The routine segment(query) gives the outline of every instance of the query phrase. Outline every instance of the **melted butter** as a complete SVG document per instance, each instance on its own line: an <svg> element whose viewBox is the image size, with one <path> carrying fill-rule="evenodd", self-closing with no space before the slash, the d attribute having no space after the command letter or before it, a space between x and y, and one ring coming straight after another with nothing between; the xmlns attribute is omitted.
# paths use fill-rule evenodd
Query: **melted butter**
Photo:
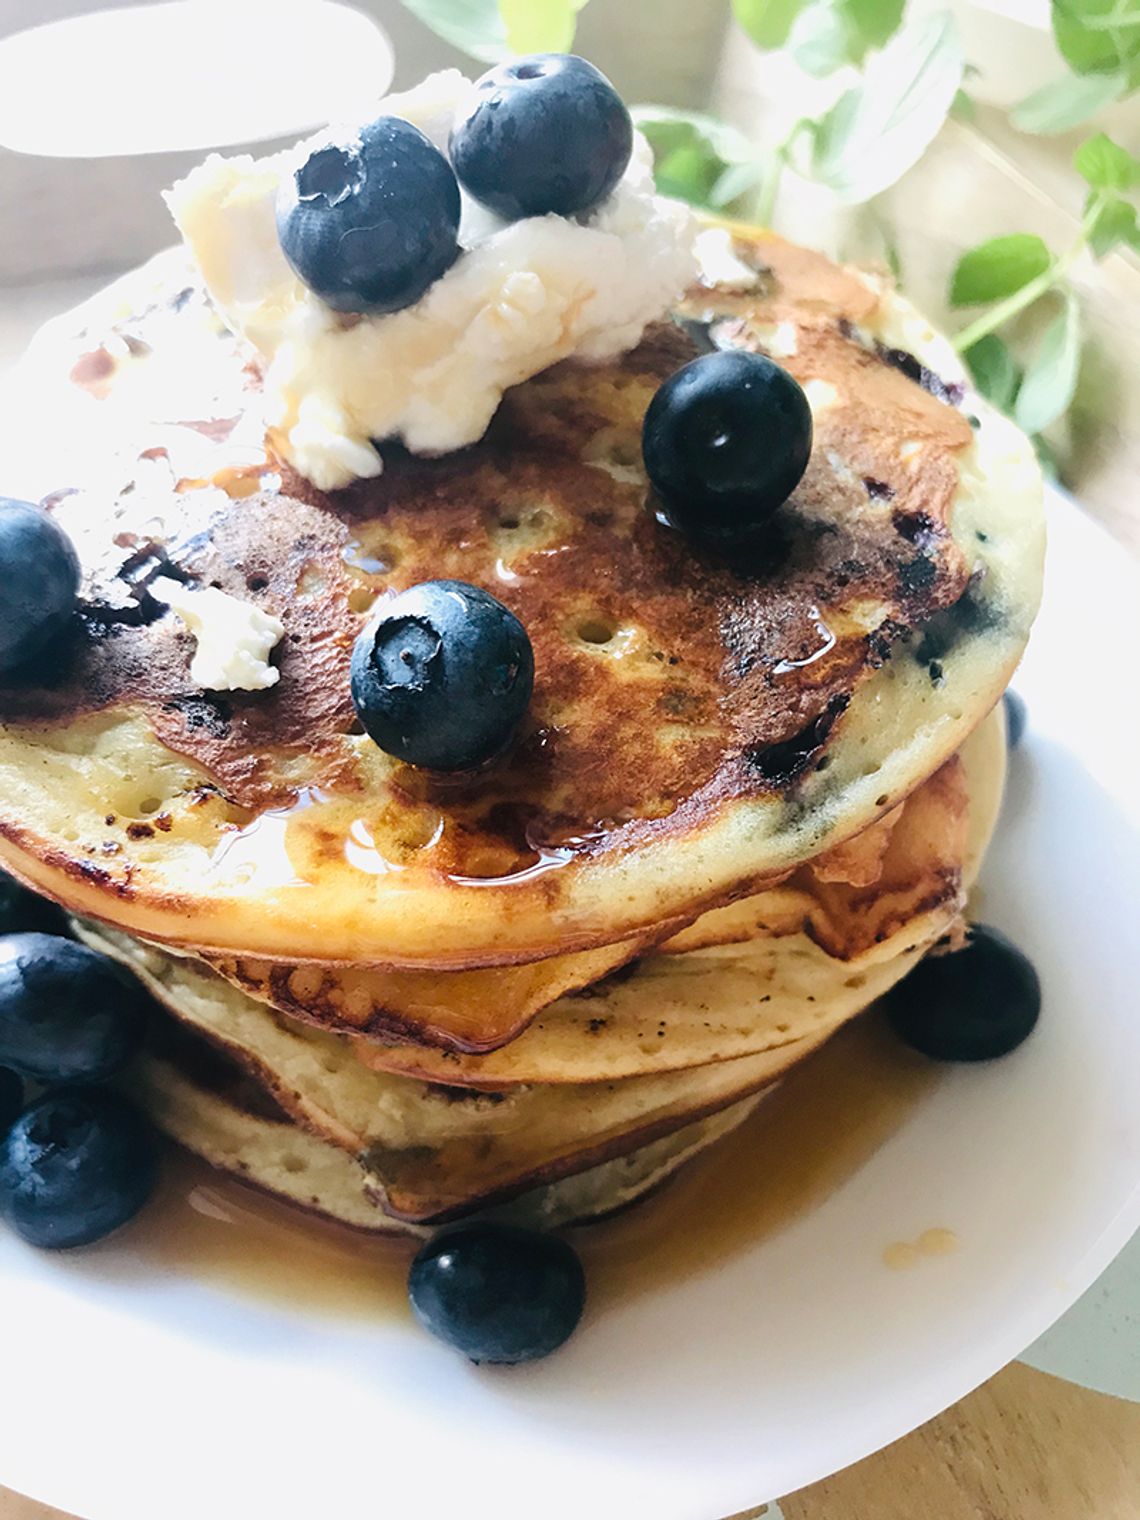
<svg viewBox="0 0 1140 1520"><path fill-rule="evenodd" d="M778 1234L825 1203L897 1130L937 1080L937 1070L900 1046L873 1018L848 1028L785 1079L741 1128L688 1166L662 1190L615 1218L570 1232L584 1260L594 1312L698 1275ZM312 1315L406 1316L405 1279L416 1242L372 1237L315 1219L210 1171L190 1158L178 1157L170 1168L158 1199L132 1229L137 1246L149 1262ZM957 1244L949 1231L929 1230L911 1248L919 1255L945 1254Z"/></svg>

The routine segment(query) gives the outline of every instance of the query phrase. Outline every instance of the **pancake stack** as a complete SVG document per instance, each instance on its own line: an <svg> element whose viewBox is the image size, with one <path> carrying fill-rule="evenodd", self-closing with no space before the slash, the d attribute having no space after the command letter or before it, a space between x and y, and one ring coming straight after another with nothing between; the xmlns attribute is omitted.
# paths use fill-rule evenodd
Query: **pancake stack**
<svg viewBox="0 0 1140 1520"><path fill-rule="evenodd" d="M150 1046L126 1083L162 1129L213 1163L307 1208L367 1230L416 1232L488 1208L547 1223L594 1217L629 1203L745 1118L769 1087L954 932L995 819L1005 761L998 701L1022 652L1039 599L1043 537L1040 479L1029 442L971 391L952 352L884 282L768 236L732 228L733 255L750 277L729 287L704 283L620 361L559 365L510 391L481 443L434 460L386 447L382 476L325 494L277 462L258 425L258 378L179 251L164 255L40 335L4 404L14 439L4 490L44 501L75 541L85 567L80 623L43 669L0 688L0 865L72 911L82 938L120 961L155 994ZM532 708L509 753L476 774L442 777L394 761L360 731L348 685L350 651L378 598L430 578L460 579L491 590L526 626L537 660ZM815 416L813 459L762 553L743 565L703 551L657 519L641 463L641 421L658 386L699 351L737 346L771 353L804 386ZM277 685L260 692L203 692L189 673L194 641L148 587L170 576L251 602L285 624Z"/></svg>

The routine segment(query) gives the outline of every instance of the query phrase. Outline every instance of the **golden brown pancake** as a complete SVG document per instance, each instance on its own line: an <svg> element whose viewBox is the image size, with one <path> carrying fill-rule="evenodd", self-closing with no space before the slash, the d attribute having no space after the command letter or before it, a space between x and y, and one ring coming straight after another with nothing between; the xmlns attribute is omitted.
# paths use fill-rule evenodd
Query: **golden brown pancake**
<svg viewBox="0 0 1140 1520"><path fill-rule="evenodd" d="M80 336L47 342L24 377L25 411L72 387L64 412L93 433L81 461L37 466L58 517L77 535L87 570L84 611L51 671L0 691L0 858L69 906L159 941L268 959L444 969L526 962L628 940L744 893L865 828L934 771L994 702L1021 651L1038 597L1041 530L1038 475L1027 443L972 396L973 430L951 391L911 378L870 341L891 305L858 277L770 238L744 250L766 268L763 289L747 299L702 293L718 341L751 342L773 320L793 324L798 347L784 362L800 380L831 386L806 478L776 520L768 552L746 564L715 560L657 521L636 465L639 422L656 387L695 351L689 336L666 323L614 365L557 367L509 393L486 438L470 449L432 461L387 449L383 476L330 496L256 461L237 469L229 452L258 384L234 342L217 330L175 257L117 291L136 312L109 321L106 303L79 320ZM393 762L357 732L346 679L351 645L375 599L431 576L453 576L493 589L528 626L538 667L532 712L511 753L478 775L441 779ZM174 572L249 599L285 620L280 684L268 692L213 695L194 689L186 633L145 595L148 577ZM126 341L138 353L99 377L93 397L90 358ZM154 419L149 394L170 409L182 373L191 375L186 403Z"/></svg>

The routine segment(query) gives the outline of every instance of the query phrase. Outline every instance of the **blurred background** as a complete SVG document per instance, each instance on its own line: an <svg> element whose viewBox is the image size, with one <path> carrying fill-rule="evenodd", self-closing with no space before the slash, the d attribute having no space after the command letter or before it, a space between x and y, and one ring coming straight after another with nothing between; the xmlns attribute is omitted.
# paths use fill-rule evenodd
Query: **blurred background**
<svg viewBox="0 0 1140 1520"><path fill-rule="evenodd" d="M719 198L737 216L766 212L776 229L837 254L891 266L910 296L951 331L964 329L979 313L953 309L947 295L955 266L967 247L1014 232L1041 239L1055 253L1075 246L1088 190L1073 168L1074 151L1093 132L1103 131L1132 155L1140 149L1140 29L1135 8L1112 0L1073 0L1092 14L1090 38L1113 37L1128 52L1132 73L1116 87L1102 62L1073 77L1053 38L1049 0L952 0L952 24L966 63L954 104L922 157L873 194L843 195L802 168L819 159L818 130L811 155L796 151L797 121L823 120L843 88L871 86L895 44L858 62L826 57L837 19L857 11L853 0L792 1L801 14L789 41L769 47L766 0L590 0L578 14L574 47L607 71L629 103L651 103L652 139L671 186L695 200L709 199L727 165L742 193ZM38 324L172 240L161 191L209 149L269 151L334 117L362 116L388 87L406 88L432 69L453 65L478 74L494 50L486 0L204 0L132 1L113 8L90 0L0 0L0 367L12 363ZM1050 467L1123 537L1140 550L1140 509L1133 506L1140 461L1140 242L1125 236L1099 259L1086 250L1073 258L1067 277L1082 314L1074 395L1041 428L1041 449ZM1064 111L1043 130L1020 126L1018 104L1063 78L1088 94L1083 119L1066 128ZM1020 359L1042 343L1056 304L1046 300L1001 330ZM858 12L894 25L904 9L898 0L861 0ZM913 29L941 7L934 0L908 0L906 26ZM785 162L776 198L757 166ZM1119 10L1124 33L1106 29ZM715 133L736 128L726 147Z"/></svg>

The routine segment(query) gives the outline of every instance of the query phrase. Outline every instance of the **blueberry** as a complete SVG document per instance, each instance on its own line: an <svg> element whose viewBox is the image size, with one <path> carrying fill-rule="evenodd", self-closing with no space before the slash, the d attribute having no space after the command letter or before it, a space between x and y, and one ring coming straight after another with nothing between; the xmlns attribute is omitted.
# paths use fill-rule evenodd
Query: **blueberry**
<svg viewBox="0 0 1140 1520"><path fill-rule="evenodd" d="M356 642L352 658L351 685L354 704L366 731L381 749L410 764L447 772L481 765L505 748L528 706L533 688L534 658L528 635L519 620L491 594L462 582L443 580L422 583L384 602Z"/></svg>
<svg viewBox="0 0 1140 1520"><path fill-rule="evenodd" d="M0 676L26 664L62 631L74 611L80 580L80 563L70 539L50 517L30 503L0 497Z"/></svg>
<svg viewBox="0 0 1140 1520"><path fill-rule="evenodd" d="M396 117L380 117L353 136L332 137L316 146L305 161L282 181L277 202L277 227L283 253L300 279L327 305L339 311L385 313L409 307L448 269L457 256L460 195L454 172L443 155L418 128Z"/></svg>
<svg viewBox="0 0 1140 1520"><path fill-rule="evenodd" d="M1023 738L1028 724L1028 711L1025 701L1015 691L1007 690L1004 694L1004 702L1008 743L1011 749L1018 748Z"/></svg>
<svg viewBox="0 0 1140 1520"><path fill-rule="evenodd" d="M84 1245L100 1239L132 1218L149 1198L157 1178L158 1143L150 1124L121 1096L104 1090L62 1088L39 1099L17 1120L0 1143L0 1213L22 1238L36 1246L56 1249Z"/></svg>
<svg viewBox="0 0 1140 1520"><path fill-rule="evenodd" d="M739 349L700 356L683 367L658 389L647 410L643 428L643 451L646 468L667 520L697 541L722 550L746 547L762 539L772 516L800 482L809 461L813 438L812 415L803 391L791 375L766 357Z"/></svg>
<svg viewBox="0 0 1140 1520"><path fill-rule="evenodd" d="M64 914L54 903L25 888L4 872L0 870L0 935L36 929L48 933L63 933L66 926Z"/></svg>
<svg viewBox="0 0 1140 1520"><path fill-rule="evenodd" d="M988 1060L1007 1054L1023 1042L1034 1029L1040 1012L1041 992L1038 976L1030 960L998 930L981 924L970 927L967 946L955 952L925 957L885 998L886 1012L897 1034L909 1045L935 1060L962 1062Z"/></svg>
<svg viewBox="0 0 1140 1520"><path fill-rule="evenodd" d="M520 1363L548 1356L568 1339L580 1320L585 1300L585 1282L581 1262L569 1244L553 1236L499 1224L479 1223L444 1232L423 1246L411 1265L408 1286L413 1311L427 1330L477 1363Z"/></svg>
<svg viewBox="0 0 1140 1520"><path fill-rule="evenodd" d="M41 1083L83 1083L100 1081L120 1071L136 1052L142 1036L147 1000L139 984L127 979L109 959L73 941L42 933L24 933L0 937L0 1062Z"/></svg>
<svg viewBox="0 0 1140 1520"><path fill-rule="evenodd" d="M23 1083L17 1073L5 1067L0 1067L0 1132L5 1131L18 1115L23 1105Z"/></svg>
<svg viewBox="0 0 1140 1520"><path fill-rule="evenodd" d="M459 179L469 194L507 220L553 213L569 216L590 209L609 195L624 173L632 152L633 130L629 112L609 81L591 64L573 55L550 53L518 58L491 70L476 82L477 102L470 114L455 126L450 139L450 155Z"/></svg>

